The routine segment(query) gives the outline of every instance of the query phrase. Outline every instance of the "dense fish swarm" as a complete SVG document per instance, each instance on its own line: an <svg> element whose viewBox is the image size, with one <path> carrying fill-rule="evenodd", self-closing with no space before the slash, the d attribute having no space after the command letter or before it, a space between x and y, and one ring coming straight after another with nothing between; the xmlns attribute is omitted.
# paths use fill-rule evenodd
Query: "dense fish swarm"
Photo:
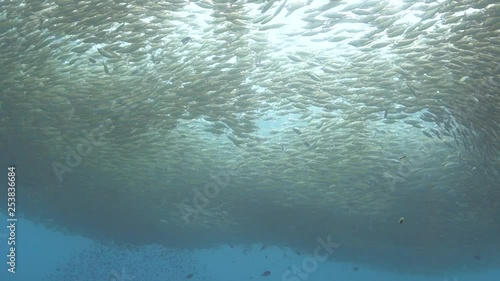
<svg viewBox="0 0 500 281"><path fill-rule="evenodd" d="M451 269L472 269L493 264L500 250L500 33L500 3L494 0L418 1L405 0L331 1L310 0L254 1L186 0L142 1L100 0L0 1L0 126L1 160L18 166L18 210L47 226L93 237L134 244L157 243L172 247L198 248L223 243L263 243L289 246L311 253L317 245L316 237L328 237L342 245L331 258L374 265L393 270L429 273Z"/></svg>
<svg viewBox="0 0 500 281"><path fill-rule="evenodd" d="M204 266L188 252L184 251L166 249L159 247L150 246L131 248L123 248L111 245L105 245L97 244L86 249L77 255L71 256L67 262L58 265L54 273L50 274L39 280L46 281L83 281L94 280L117 281L153 281L176 280L184 280L186 276L191 276L193 281L200 280L208 281L215 279Z"/></svg>

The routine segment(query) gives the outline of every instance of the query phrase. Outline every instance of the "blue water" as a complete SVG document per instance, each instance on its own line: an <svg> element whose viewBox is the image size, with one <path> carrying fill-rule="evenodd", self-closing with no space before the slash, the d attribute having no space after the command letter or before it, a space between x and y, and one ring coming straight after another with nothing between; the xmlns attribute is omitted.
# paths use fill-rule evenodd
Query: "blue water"
<svg viewBox="0 0 500 281"><path fill-rule="evenodd" d="M0 231L1 250L4 262L0 277L1 281L61 281L81 280L90 281L123 281L190 280L232 281L237 280L274 280L289 281L305 280L316 281L323 280L356 281L363 280L378 281L412 281L435 280L463 281L467 280L482 281L500 281L500 271L491 271L471 274L454 272L438 277L411 276L394 273L380 272L361 265L338 263L332 258L324 262L319 262L317 268L307 275L300 276L292 274L282 277L290 265L301 269L303 263L308 257L304 254L299 254L289 249L270 246L256 245L241 247L237 245L223 245L219 247L194 251L185 251L164 249L157 245L126 250L113 246L103 246L86 238L71 236L45 228L27 220L19 219L16 231L17 250L16 259L16 274L7 272L6 257L7 250L6 227ZM272 272L269 276L261 276L266 271ZM1 221L6 224L6 217L0 216Z"/></svg>

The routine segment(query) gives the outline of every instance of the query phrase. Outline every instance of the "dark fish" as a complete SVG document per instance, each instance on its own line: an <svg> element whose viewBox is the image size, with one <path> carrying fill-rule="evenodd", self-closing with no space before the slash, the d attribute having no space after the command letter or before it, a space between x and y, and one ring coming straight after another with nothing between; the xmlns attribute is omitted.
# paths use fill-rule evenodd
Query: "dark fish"
<svg viewBox="0 0 500 281"><path fill-rule="evenodd" d="M92 58L88 58L88 60L92 63L96 63L96 60Z"/></svg>
<svg viewBox="0 0 500 281"><path fill-rule="evenodd" d="M263 250L267 247L264 245L262 245L260 249L261 250Z"/></svg>
<svg viewBox="0 0 500 281"><path fill-rule="evenodd" d="M456 147L449 143L445 141L443 141L444 144L450 148L456 148Z"/></svg>
<svg viewBox="0 0 500 281"><path fill-rule="evenodd" d="M183 44L187 44L188 42L192 41L192 38L188 36L189 37L184 37L181 41Z"/></svg>
<svg viewBox="0 0 500 281"><path fill-rule="evenodd" d="M266 271L262 273L261 276L268 276L272 273L270 271Z"/></svg>
<svg viewBox="0 0 500 281"><path fill-rule="evenodd" d="M234 248L234 245L230 244L228 245L232 248Z"/></svg>
<svg viewBox="0 0 500 281"><path fill-rule="evenodd" d="M103 63L105 73L108 74L109 74L109 70L107 66Z"/></svg>
<svg viewBox="0 0 500 281"><path fill-rule="evenodd" d="M426 131L422 131L422 133L426 136L430 138L433 138L431 134Z"/></svg>
<svg viewBox="0 0 500 281"><path fill-rule="evenodd" d="M303 141L304 145L308 148L312 147L311 146L307 141Z"/></svg>
<svg viewBox="0 0 500 281"><path fill-rule="evenodd" d="M404 217L402 217L399 219L399 223L402 224L403 224L404 220Z"/></svg>
<svg viewBox="0 0 500 281"><path fill-rule="evenodd" d="M384 113L384 118L387 118L388 114L388 110L385 110Z"/></svg>
<svg viewBox="0 0 500 281"><path fill-rule="evenodd" d="M474 256L476 260L481 260L481 256L479 255L475 255L477 256Z"/></svg>
<svg viewBox="0 0 500 281"><path fill-rule="evenodd" d="M417 97L415 90L406 82L406 84L408 87L408 88L413 96Z"/></svg>
<svg viewBox="0 0 500 281"><path fill-rule="evenodd" d="M359 269L359 267L355 266L351 269L353 269L353 271L358 271Z"/></svg>
<svg viewBox="0 0 500 281"><path fill-rule="evenodd" d="M450 131L453 127L451 125L451 119L449 119L445 121L444 126L447 132L451 132Z"/></svg>
<svg viewBox="0 0 500 281"><path fill-rule="evenodd" d="M433 128L430 128L430 129L438 138L442 140L442 137L439 131Z"/></svg>
<svg viewBox="0 0 500 281"><path fill-rule="evenodd" d="M191 279L193 276L193 274L189 274L184 278L187 279Z"/></svg>
<svg viewBox="0 0 500 281"><path fill-rule="evenodd" d="M396 69L395 71L402 75L405 79L409 80L413 80L413 79L408 73L401 69Z"/></svg>
<svg viewBox="0 0 500 281"><path fill-rule="evenodd" d="M406 155L405 155L401 157L400 156L399 160L402 160L406 158Z"/></svg>
<svg viewBox="0 0 500 281"><path fill-rule="evenodd" d="M297 128L293 128L292 130L299 135L301 135L301 131Z"/></svg>

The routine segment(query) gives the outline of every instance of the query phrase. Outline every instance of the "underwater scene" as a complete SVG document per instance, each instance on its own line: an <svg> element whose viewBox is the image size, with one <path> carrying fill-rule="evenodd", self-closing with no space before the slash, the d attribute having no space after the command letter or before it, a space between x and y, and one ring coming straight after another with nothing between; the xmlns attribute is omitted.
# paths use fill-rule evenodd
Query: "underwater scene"
<svg viewBox="0 0 500 281"><path fill-rule="evenodd" d="M232 281L236 280L267 281L360 281L500 281L500 1L487 0L0 0L0 161L2 168L0 198L0 281Z"/></svg>

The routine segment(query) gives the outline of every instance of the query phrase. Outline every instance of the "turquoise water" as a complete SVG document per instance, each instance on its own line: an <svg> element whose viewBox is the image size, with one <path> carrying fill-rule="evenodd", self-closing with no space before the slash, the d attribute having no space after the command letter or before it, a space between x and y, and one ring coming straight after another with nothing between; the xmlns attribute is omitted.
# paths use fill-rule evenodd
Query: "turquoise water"
<svg viewBox="0 0 500 281"><path fill-rule="evenodd" d="M425 280L436 281L452 280L497 281L500 277L500 270L485 271L481 273L451 272L445 275L433 277L381 272L356 264L336 263L334 257L319 263L317 269L303 279L291 275L283 277L289 265L299 267L309 257L304 254L298 254L290 249L259 245L244 247L236 245L228 245L196 251L188 251L170 250L156 246L152 246L130 249L121 249L117 247L100 245L86 238L70 236L41 227L28 220L19 220L17 232L17 262L15 274L7 273L5 265L0 273L0 280L13 281L61 281L82 280L129 281L200 280L225 281L240 280L291 280L305 280L318 281L323 280L356 281L361 280L380 281L421 281ZM1 252L6 253L5 230L1 239ZM267 271L272 273L268 276L260 276ZM5 221L6 217L1 216L1 220ZM162 254L167 257L159 258Z"/></svg>

